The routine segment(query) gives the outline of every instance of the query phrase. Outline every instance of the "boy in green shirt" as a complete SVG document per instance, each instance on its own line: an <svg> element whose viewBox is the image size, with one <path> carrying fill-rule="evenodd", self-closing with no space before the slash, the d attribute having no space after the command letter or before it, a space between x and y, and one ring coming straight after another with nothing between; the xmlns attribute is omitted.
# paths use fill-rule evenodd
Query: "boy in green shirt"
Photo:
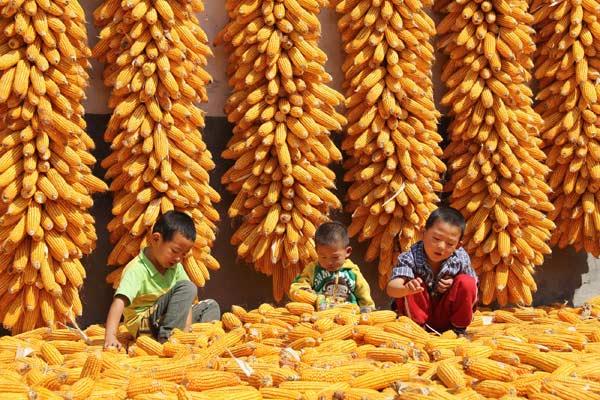
<svg viewBox="0 0 600 400"><path fill-rule="evenodd" d="M359 267L348 258L352 252L346 227L338 222L328 222L319 226L315 234L315 241L318 260L307 265L299 276L295 279L290 288L290 295L299 290L306 290L320 295L318 308L323 309L339 304L349 303L358 304L363 312L374 310L375 304L371 297L369 285L360 271Z"/></svg>
<svg viewBox="0 0 600 400"><path fill-rule="evenodd" d="M122 314L124 318L124 324L133 338L147 330L160 342L166 341L174 328L189 330L193 322L202 322L220 319L220 311L217 303L210 299L202 301L192 307L193 302L197 295L197 287L189 279L181 263L193 246L196 236L195 226L192 218L183 212L169 211L161 216L155 224L149 242L149 246L143 249L138 256L131 260L124 269L123 274L107 316L104 349L114 346L120 349L122 344L117 340L117 330Z"/></svg>

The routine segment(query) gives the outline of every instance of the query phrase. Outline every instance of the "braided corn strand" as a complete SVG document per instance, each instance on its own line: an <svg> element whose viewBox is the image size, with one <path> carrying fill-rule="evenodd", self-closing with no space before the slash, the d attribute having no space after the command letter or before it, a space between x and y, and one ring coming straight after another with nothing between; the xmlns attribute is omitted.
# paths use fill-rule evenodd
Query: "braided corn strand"
<svg viewBox="0 0 600 400"><path fill-rule="evenodd" d="M215 167L211 154L203 140L201 130L205 125L203 111L195 104L207 101L206 85L213 80L205 69L207 58L212 56L207 37L195 14L203 10L203 2L148 0L117 2L107 0L94 11L94 21L101 27L100 38L93 51L95 57L106 63L103 75L105 85L112 88L108 106L114 110L104 135L106 141L111 143L112 153L102 161L114 197L112 213L115 217L109 222L110 241L115 245L109 256L108 265L123 266L144 247L152 226L161 214L174 209L188 213L194 220L197 236L191 253L182 263L191 280L201 287L210 276L209 270L219 269L219 263L210 255L219 216L212 203L220 201L220 196L209 184L208 172ZM117 287L122 269L117 267L106 280Z"/></svg>
<svg viewBox="0 0 600 400"><path fill-rule="evenodd" d="M334 109L343 101L343 96L326 85L333 78L323 69L327 56L318 46L321 29L318 14L326 2L319 0L310 1L288 0L281 1L263 0L242 3L230 0L225 3L229 13L229 22L219 35L215 43L224 45L229 54L228 76L232 92L224 108L229 120L234 125L233 134L222 157L236 161L221 180L236 197L229 208L230 218L244 218L230 241L237 246L237 255L258 271L273 277L273 291L275 300L280 301L295 276L310 262L316 259L313 239L316 227L327 220L329 209L342 207L334 192L336 175L327 166L332 161L340 161L342 156L330 138L330 132L340 130L347 120Z"/></svg>
<svg viewBox="0 0 600 400"><path fill-rule="evenodd" d="M551 253L547 242L555 225L545 214L555 209L548 199L550 188L545 179L549 169L543 162L546 156L541 149L542 141L538 133L542 125L541 116L531 108L532 94L528 84L531 79L532 57L535 47L532 37L533 16L528 12L528 3L524 1L472 2L468 1L452 2L436 2L436 9L446 14L437 26L440 36L439 44L449 58L442 71L442 78L448 89L440 102L449 108L453 119L449 128L451 141L445 152L451 176L446 188L451 191L450 204L462 212L467 220L464 242L482 282L482 300L485 305L495 300L500 304L532 304L532 292L538 289L532 275L535 266L543 263L545 254Z"/></svg>

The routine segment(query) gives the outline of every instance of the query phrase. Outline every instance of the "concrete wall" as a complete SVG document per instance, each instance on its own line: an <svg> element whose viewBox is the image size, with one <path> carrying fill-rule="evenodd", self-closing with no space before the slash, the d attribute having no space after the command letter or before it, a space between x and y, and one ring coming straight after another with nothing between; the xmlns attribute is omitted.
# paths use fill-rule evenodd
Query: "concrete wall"
<svg viewBox="0 0 600 400"><path fill-rule="evenodd" d="M212 297L219 301L223 309L228 309L232 303L255 308L260 302L273 302L270 278L255 272L252 268L237 261L235 248L228 243L233 232L232 223L227 217L227 208L233 198L220 183L219 178L232 163L219 158L232 129L223 116L222 107L229 93L225 73L227 58L222 48L214 48L215 57L209 60L208 70L215 80L208 88L209 103L202 106L208 116L204 137L217 163L217 169L211 172L211 183L223 196L221 203L216 206L222 218L213 254L221 262L221 271L211 272L211 279L200 292L201 297ZM534 298L536 304L567 301L579 304L600 291L594 284L600 276L599 260L569 250L555 250L536 274L539 289ZM80 321L83 326L104 321L112 295L112 289L105 282L105 276L109 271L105 264L111 247L108 241L107 224L110 219L111 194L97 195L92 212L97 222L98 237L97 250L84 260L88 275L81 293L84 304L84 314ZM93 60L92 78L85 104L90 135L96 140L98 147L95 154L99 161L108 154L108 146L102 138L110 110L106 106L108 92L102 83L102 65ZM323 10L320 17L323 27L321 47L330 56L326 68L334 78L332 86L339 90L342 77L340 67L343 57L336 27L337 15L331 10ZM226 22L227 18L223 1L205 0L206 11L198 17L211 42ZM379 307L387 307L389 299L378 289L376 265L362 262L366 246L354 242L353 260L361 266L372 288L374 299ZM90 45L95 44L98 31L92 24L92 11L100 4L100 0L81 1L88 14ZM442 62L439 58L434 69L436 99L439 98L444 89L438 77ZM346 189L341 178L341 166L334 166L338 175L339 197L343 198ZM334 218L348 223L351 216L339 212ZM95 172L99 176L103 176L103 172L98 165Z"/></svg>

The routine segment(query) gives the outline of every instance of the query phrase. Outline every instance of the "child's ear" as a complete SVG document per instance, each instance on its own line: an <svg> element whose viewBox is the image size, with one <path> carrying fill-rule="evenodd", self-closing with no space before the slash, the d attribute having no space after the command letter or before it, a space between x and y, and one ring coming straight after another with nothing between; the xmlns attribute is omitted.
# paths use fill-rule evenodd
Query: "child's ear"
<svg viewBox="0 0 600 400"><path fill-rule="evenodd" d="M157 232L153 232L151 235L150 240L152 243L159 243L162 238L162 237L161 233Z"/></svg>
<svg viewBox="0 0 600 400"><path fill-rule="evenodd" d="M352 252L352 248L351 246L347 246L346 249L346 257L349 257L350 256Z"/></svg>

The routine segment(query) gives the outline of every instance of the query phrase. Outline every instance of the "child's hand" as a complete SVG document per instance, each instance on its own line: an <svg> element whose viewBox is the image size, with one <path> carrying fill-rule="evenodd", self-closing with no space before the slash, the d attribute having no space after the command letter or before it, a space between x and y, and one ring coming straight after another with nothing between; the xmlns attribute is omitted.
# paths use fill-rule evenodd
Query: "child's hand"
<svg viewBox="0 0 600 400"><path fill-rule="evenodd" d="M104 344L103 349L103 350L107 350L111 347L115 347L117 350L121 350L122 346L122 345L118 340L115 335L106 335Z"/></svg>
<svg viewBox="0 0 600 400"><path fill-rule="evenodd" d="M408 281L405 283L405 287L411 292L411 294L422 292L424 289L422 285L423 281L420 277L418 277Z"/></svg>
<svg viewBox="0 0 600 400"><path fill-rule="evenodd" d="M453 282L453 278L449 276L440 279L437 284L436 289L437 293L444 293L452 286Z"/></svg>

